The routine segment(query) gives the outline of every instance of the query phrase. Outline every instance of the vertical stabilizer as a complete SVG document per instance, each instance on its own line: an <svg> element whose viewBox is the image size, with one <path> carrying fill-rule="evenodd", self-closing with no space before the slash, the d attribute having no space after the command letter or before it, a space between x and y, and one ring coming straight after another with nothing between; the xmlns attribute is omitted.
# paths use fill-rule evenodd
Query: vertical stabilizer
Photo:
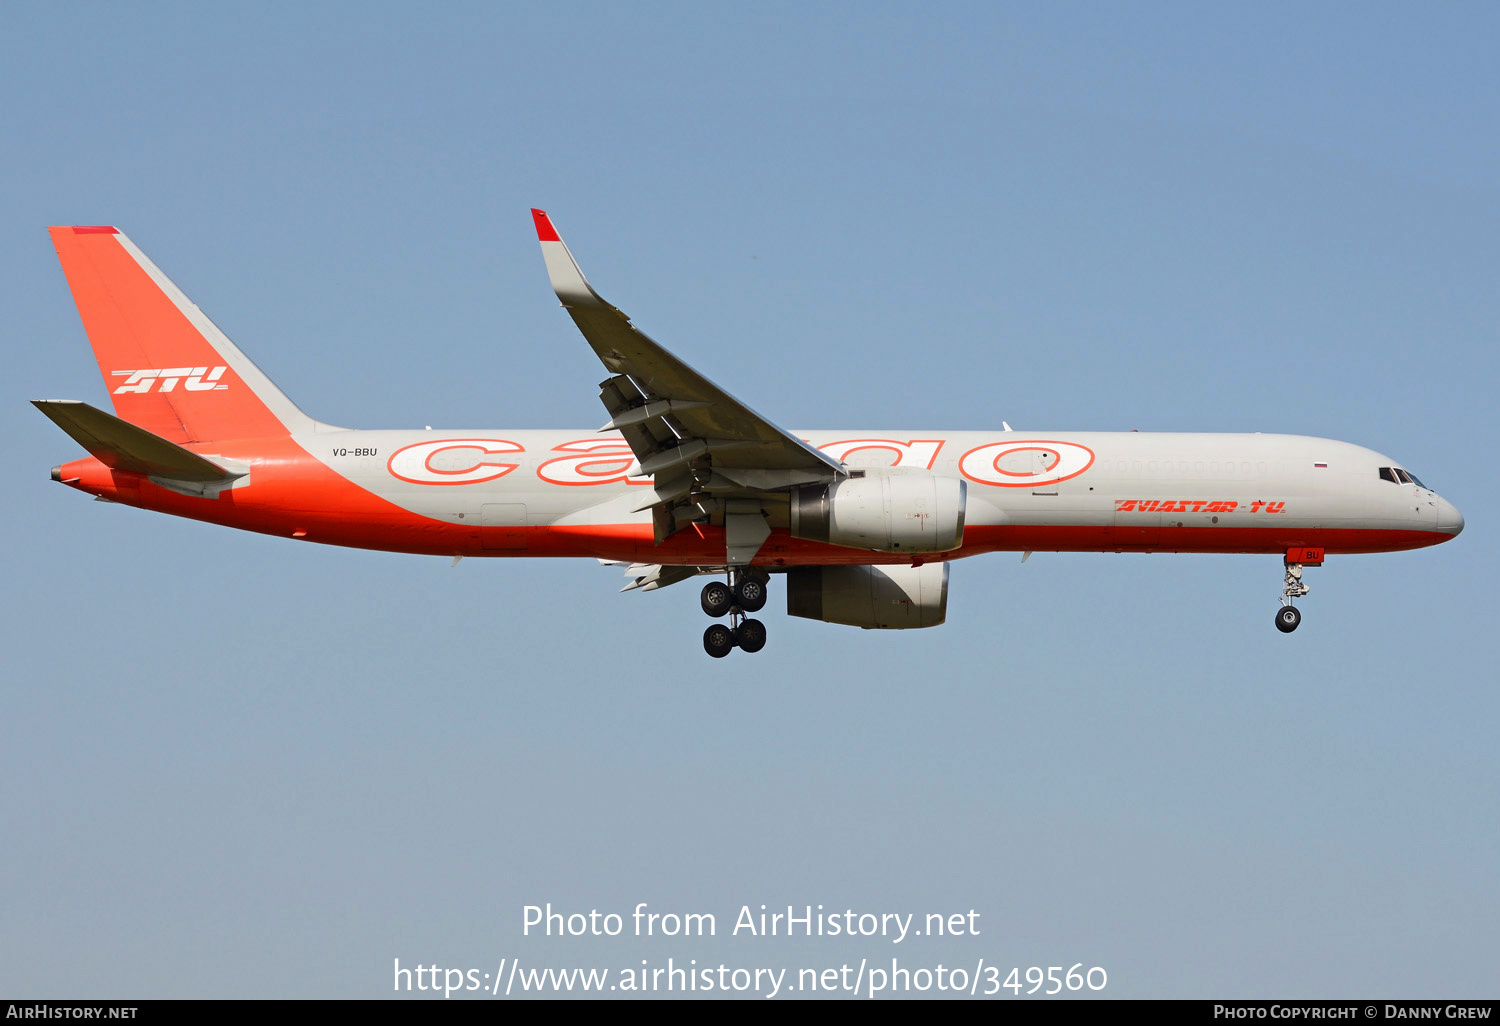
<svg viewBox="0 0 1500 1026"><path fill-rule="evenodd" d="M175 443L183 443L281 435L315 429L316 423L300 411L127 237L111 227L61 226L49 230L118 417Z"/></svg>

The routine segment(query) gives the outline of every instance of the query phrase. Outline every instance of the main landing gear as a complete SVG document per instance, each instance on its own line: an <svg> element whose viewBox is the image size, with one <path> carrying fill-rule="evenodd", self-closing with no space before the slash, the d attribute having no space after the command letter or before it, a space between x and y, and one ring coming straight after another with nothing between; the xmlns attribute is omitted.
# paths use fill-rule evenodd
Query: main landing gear
<svg viewBox="0 0 1500 1026"><path fill-rule="evenodd" d="M1323 562L1323 549L1289 549L1284 562L1285 575L1280 608L1277 612L1275 622L1277 629L1283 633L1295 632L1301 621L1301 613L1293 604L1295 599L1306 596L1311 590L1302 580L1304 564L1316 566Z"/></svg>
<svg viewBox="0 0 1500 1026"><path fill-rule="evenodd" d="M745 614L759 611L766 604L768 578L761 572L746 568L730 570L729 582L711 581L701 591L701 605L707 615L717 618L729 615L730 623L714 623L705 630L703 641L705 652L716 658L723 658L736 646L749 653L760 651L766 645L767 633L765 625L759 620L748 618Z"/></svg>

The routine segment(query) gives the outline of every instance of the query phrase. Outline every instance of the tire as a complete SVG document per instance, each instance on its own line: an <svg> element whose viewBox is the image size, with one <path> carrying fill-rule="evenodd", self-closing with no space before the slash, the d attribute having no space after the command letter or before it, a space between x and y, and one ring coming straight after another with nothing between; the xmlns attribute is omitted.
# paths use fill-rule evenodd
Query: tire
<svg viewBox="0 0 1500 1026"><path fill-rule="evenodd" d="M704 586L701 593L701 605L704 612L710 617L717 618L727 615L734 603L734 594L726 583L719 581L712 581Z"/></svg>
<svg viewBox="0 0 1500 1026"><path fill-rule="evenodd" d="M767 587L765 582L757 578L746 576L741 578L734 588L735 604L746 612L757 612L765 606L767 599Z"/></svg>
<svg viewBox="0 0 1500 1026"><path fill-rule="evenodd" d="M724 658L736 645L735 634L726 624L716 623L709 626L705 631L703 637L703 645L707 654L715 658Z"/></svg>
<svg viewBox="0 0 1500 1026"><path fill-rule="evenodd" d="M765 625L759 620L746 618L735 631L735 641L742 650L748 653L758 652L765 646L767 639L767 631Z"/></svg>
<svg viewBox="0 0 1500 1026"><path fill-rule="evenodd" d="M1275 621L1277 629L1283 633L1290 633L1296 630L1302 618L1300 612L1296 607L1288 605L1278 610Z"/></svg>

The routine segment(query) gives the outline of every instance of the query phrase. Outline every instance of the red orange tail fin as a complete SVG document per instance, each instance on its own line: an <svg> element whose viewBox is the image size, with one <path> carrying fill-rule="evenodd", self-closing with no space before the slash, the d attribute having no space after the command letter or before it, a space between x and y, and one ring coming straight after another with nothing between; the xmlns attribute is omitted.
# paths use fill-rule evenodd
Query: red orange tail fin
<svg viewBox="0 0 1500 1026"><path fill-rule="evenodd" d="M313 429L317 424L298 409L127 237L111 227L61 226L49 230L118 417L173 442L181 443L279 435Z"/></svg>

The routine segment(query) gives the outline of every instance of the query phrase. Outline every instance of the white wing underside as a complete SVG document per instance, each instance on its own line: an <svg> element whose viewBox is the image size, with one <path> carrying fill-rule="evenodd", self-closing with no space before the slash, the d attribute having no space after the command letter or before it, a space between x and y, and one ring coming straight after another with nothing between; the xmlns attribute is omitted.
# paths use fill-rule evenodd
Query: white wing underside
<svg viewBox="0 0 1500 1026"><path fill-rule="evenodd" d="M636 590L653 591L688 579L695 576L722 572L726 567L689 566L630 563L599 559L600 565L625 567L624 574L629 579L620 592Z"/></svg>

